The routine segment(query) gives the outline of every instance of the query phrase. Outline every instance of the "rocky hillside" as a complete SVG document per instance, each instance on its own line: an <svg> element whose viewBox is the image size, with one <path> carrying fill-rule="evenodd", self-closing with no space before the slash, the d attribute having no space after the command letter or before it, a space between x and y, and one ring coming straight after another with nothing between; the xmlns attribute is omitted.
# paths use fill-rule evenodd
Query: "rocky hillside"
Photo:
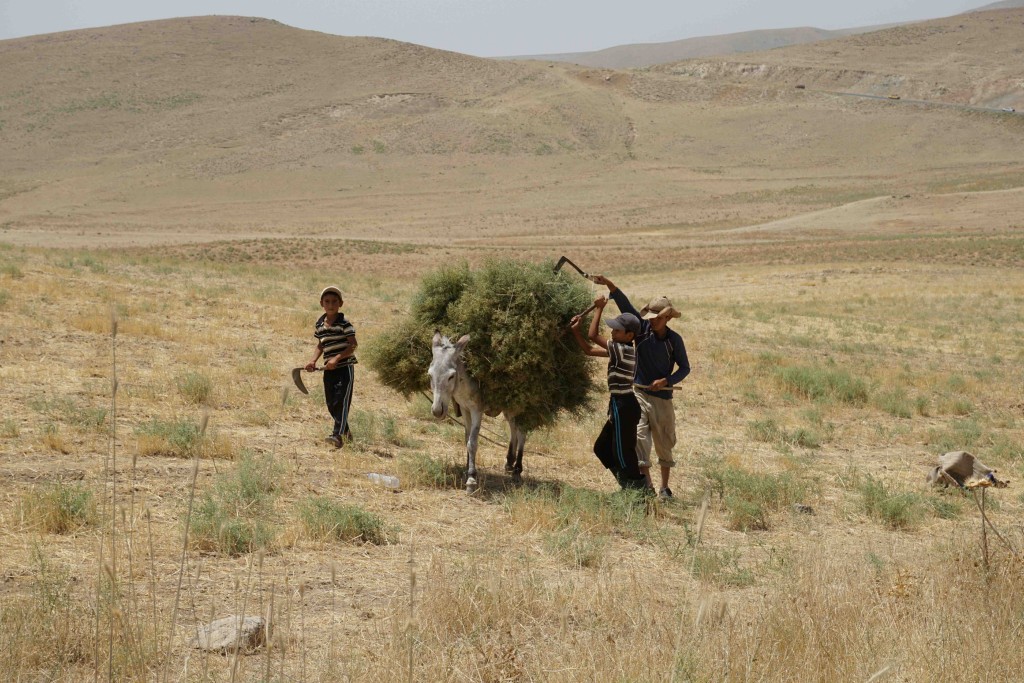
<svg viewBox="0 0 1024 683"><path fill-rule="evenodd" d="M832 41L746 55L741 59L693 60L657 68L664 73L714 82L726 81L750 84L771 84L882 95L898 94L902 97L990 107L1024 107L1024 9L1004 9L961 15L917 24L900 26Z"/></svg>

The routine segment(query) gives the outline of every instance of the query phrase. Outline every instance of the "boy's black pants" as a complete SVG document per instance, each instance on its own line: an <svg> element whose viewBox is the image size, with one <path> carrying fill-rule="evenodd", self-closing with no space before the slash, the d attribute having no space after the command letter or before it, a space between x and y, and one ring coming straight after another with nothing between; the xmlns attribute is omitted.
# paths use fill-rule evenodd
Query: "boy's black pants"
<svg viewBox="0 0 1024 683"><path fill-rule="evenodd" d="M334 420L332 435L341 437L350 433L348 422L354 382L354 366L350 365L331 370L325 370L323 376L326 404L329 411Z"/></svg>
<svg viewBox="0 0 1024 683"><path fill-rule="evenodd" d="M594 445L594 453L606 468L610 469L623 487L643 487L644 478L639 469L636 451L637 428L641 415L641 409L634 394L612 394L609 401L608 418Z"/></svg>

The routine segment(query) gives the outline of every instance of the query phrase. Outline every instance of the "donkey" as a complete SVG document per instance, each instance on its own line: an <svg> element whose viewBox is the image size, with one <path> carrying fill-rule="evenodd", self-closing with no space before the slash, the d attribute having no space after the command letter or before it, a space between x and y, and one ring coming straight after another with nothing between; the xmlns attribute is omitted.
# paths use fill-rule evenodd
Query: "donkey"
<svg viewBox="0 0 1024 683"><path fill-rule="evenodd" d="M469 335L464 335L454 344L446 337L437 332L432 339L432 360L428 372L433 395L432 413L436 418L443 419L447 416L450 402L454 402L464 418L467 460L466 492L473 493L477 487L477 473L475 461L482 418L487 409L478 382L470 377L463 361L462 354L470 339ZM505 411L504 416L509 425L510 437L505 466L505 471L512 474L514 481L521 479L525 434L518 426L514 416Z"/></svg>

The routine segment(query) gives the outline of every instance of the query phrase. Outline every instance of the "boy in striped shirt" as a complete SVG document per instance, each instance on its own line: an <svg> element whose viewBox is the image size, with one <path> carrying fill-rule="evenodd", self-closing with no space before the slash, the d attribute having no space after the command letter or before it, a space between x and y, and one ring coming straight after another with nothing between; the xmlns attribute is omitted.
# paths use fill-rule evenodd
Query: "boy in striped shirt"
<svg viewBox="0 0 1024 683"><path fill-rule="evenodd" d="M610 394L607 420L594 446L594 453L606 468L612 471L621 487L644 490L646 481L639 469L636 451L637 426L640 418L640 407L633 390L636 356L633 341L641 326L638 318L634 314L626 313L605 321L611 330L611 338L607 339L598 332L602 312L607 302L607 297L599 296L595 301L596 310L588 331L588 338L598 346L593 346L583 338L580 330L581 316L575 316L570 323L574 338L588 356L609 357L608 372L608 382Z"/></svg>
<svg viewBox="0 0 1024 683"><path fill-rule="evenodd" d="M357 344L354 327L339 309L343 303L342 293L337 287L329 286L321 292L320 303L325 312L316 322L314 335L317 340L314 358L304 367L308 371L315 371L317 359L324 357L323 376L326 405L334 421L332 433L325 440L335 447L341 449L344 439L351 440L352 436L348 423L354 380L355 353Z"/></svg>

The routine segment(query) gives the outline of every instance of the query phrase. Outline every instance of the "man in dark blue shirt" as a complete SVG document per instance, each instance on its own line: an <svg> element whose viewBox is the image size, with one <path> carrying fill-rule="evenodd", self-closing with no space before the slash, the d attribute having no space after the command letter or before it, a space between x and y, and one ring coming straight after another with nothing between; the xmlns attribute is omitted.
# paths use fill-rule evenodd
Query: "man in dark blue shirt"
<svg viewBox="0 0 1024 683"><path fill-rule="evenodd" d="M669 321L680 316L666 297L656 298L638 312L623 292L606 277L597 274L593 281L607 286L612 299L622 313L631 313L641 319L641 329L635 340L637 358L636 363L635 392L641 408L641 418L637 428L637 453L639 464L649 486L653 486L650 473L652 447L658 458L661 474L661 485L659 493L662 498L672 498L669 480L671 469L675 464L671 452L676 442L675 416L670 388L682 381L691 371L682 337L668 326Z"/></svg>

